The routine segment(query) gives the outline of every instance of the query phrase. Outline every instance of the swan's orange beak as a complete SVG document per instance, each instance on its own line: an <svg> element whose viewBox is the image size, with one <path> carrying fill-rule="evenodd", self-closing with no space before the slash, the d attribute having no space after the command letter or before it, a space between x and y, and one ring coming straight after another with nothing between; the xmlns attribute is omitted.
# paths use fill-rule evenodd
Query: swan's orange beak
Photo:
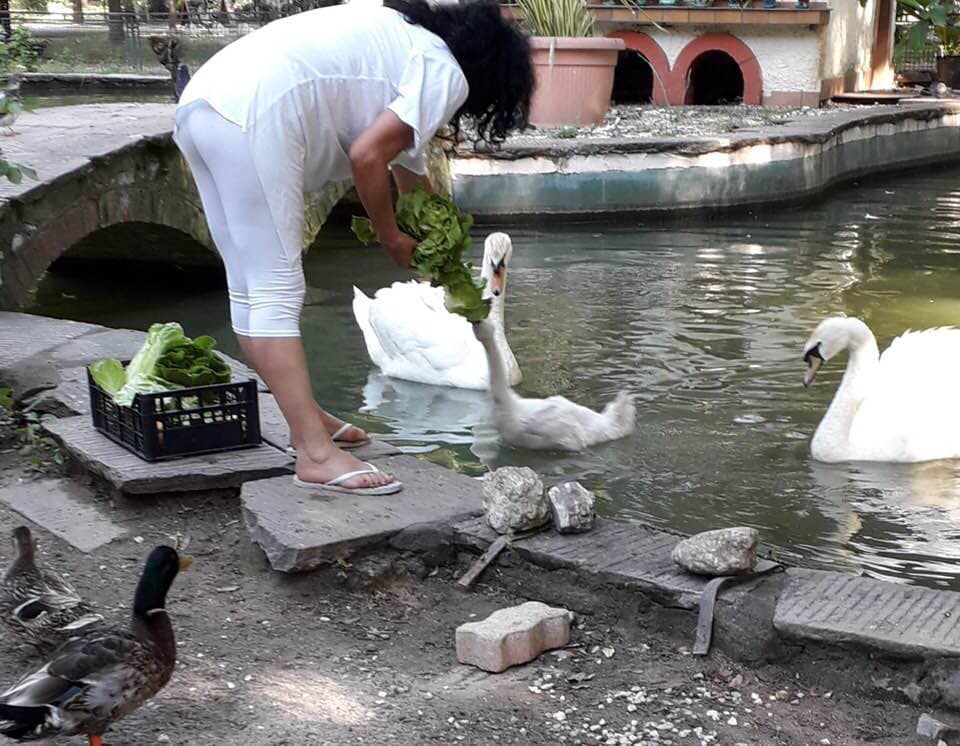
<svg viewBox="0 0 960 746"><path fill-rule="evenodd" d="M803 380L803 384L806 388L813 383L817 373L823 362L822 357L811 355L807 359L807 367L804 373Z"/></svg>
<svg viewBox="0 0 960 746"><path fill-rule="evenodd" d="M506 269L502 262L493 268L494 269L488 285L489 291L494 297L498 297L504 293Z"/></svg>

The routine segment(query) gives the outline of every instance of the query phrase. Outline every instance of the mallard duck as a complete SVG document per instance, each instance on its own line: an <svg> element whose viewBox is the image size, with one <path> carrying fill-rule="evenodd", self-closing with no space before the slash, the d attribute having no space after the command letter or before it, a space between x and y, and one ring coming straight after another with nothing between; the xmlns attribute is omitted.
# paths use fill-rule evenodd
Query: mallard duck
<svg viewBox="0 0 960 746"><path fill-rule="evenodd" d="M72 637L103 621L103 616L94 613L69 584L54 572L40 570L36 564L34 539L28 527L20 526L11 533L16 555L0 582L0 611L6 624L18 636L42 652L50 650Z"/></svg>
<svg viewBox="0 0 960 746"><path fill-rule="evenodd" d="M13 126L23 110L23 104L20 92L20 86L24 77L18 73L14 73L9 78L7 85L0 93L0 128L4 129L7 136L16 134Z"/></svg>
<svg viewBox="0 0 960 746"><path fill-rule="evenodd" d="M75 637L56 650L50 660L40 669L27 675L0 696L0 735L22 742L40 740L57 736L88 735L90 746L102 746L102 736L110 724L135 711L164 687L171 678L176 662L176 645L174 631L165 607L167 594L179 570L189 566L191 558L181 556L170 546L157 546L148 557L135 594L132 620L126 628L95 628Z"/></svg>

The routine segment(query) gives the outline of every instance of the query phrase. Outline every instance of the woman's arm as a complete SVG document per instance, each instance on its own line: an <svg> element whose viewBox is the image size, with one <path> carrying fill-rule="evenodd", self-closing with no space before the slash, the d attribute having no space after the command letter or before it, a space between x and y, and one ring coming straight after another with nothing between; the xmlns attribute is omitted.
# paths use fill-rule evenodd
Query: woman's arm
<svg viewBox="0 0 960 746"><path fill-rule="evenodd" d="M433 191L431 183L427 175L420 175L401 166L394 164L392 168L393 176L398 189L402 194L413 190L419 185L429 192Z"/></svg>
<svg viewBox="0 0 960 746"><path fill-rule="evenodd" d="M413 143L413 129L388 110L379 116L357 139L350 148L349 154L355 187L380 241L398 265L408 268L417 241L401 231L396 222L390 185L390 163Z"/></svg>

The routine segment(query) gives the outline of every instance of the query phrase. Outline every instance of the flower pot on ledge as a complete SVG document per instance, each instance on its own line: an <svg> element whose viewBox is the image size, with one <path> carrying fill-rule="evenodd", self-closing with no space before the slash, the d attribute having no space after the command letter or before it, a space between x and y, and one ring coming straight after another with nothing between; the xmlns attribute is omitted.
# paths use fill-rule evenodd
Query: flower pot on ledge
<svg viewBox="0 0 960 746"><path fill-rule="evenodd" d="M537 86L531 102L530 123L539 127L583 126L601 123L609 109L618 54L625 46L623 39L594 38L557 38L535 37L530 40Z"/></svg>

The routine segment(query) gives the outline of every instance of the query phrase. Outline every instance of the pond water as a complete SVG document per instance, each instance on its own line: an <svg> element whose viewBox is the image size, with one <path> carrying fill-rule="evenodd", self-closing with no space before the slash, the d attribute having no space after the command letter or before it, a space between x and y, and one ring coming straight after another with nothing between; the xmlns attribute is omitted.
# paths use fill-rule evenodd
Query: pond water
<svg viewBox="0 0 960 746"><path fill-rule="evenodd" d="M372 370L351 312L352 284L369 292L406 275L391 268L381 251L357 248L343 229L331 230L305 260L310 291L303 326L319 400L335 411L433 460L476 474L486 465L523 464L539 470L550 481L575 477L597 491L603 514L689 532L731 524L752 524L787 561L933 586L960 588L960 464L823 466L809 458L809 439L834 392L846 361L830 363L810 390L801 386L803 342L822 317L839 312L861 316L874 330L883 349L901 330L960 322L960 171L953 169L848 186L820 202L698 222L610 224L516 229L507 296L507 333L525 375L522 392L537 395L559 394L598 408L624 387L637 395L639 418L635 436L579 456L521 452L497 446L484 394L388 381ZM111 277L99 272L82 275L49 275L32 310L116 326L145 327L154 320L180 319L191 334L212 333L233 353L224 292L208 284L190 282L190 274L171 277L130 272Z"/></svg>
<svg viewBox="0 0 960 746"><path fill-rule="evenodd" d="M32 110L64 106L85 105L101 103L169 103L173 100L170 94L130 91L92 91L86 92L59 92L40 95L24 95L24 105L27 110Z"/></svg>

